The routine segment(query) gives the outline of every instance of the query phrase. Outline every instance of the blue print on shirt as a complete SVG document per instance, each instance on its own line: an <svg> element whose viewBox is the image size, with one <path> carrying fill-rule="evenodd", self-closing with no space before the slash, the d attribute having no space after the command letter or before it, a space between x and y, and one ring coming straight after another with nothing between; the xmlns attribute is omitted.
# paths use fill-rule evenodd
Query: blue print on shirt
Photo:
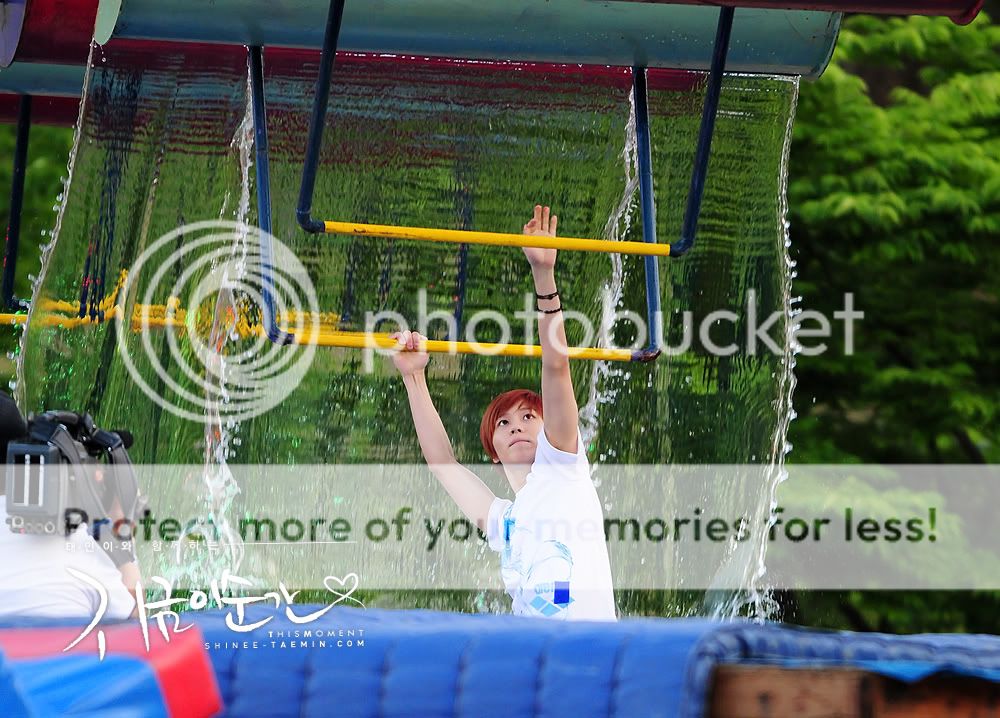
<svg viewBox="0 0 1000 718"><path fill-rule="evenodd" d="M565 544L556 540L539 541L535 535L526 529L517 527L516 522L507 513L504 517L504 532L505 544L501 556L501 570L505 585L514 600L513 610L516 614L548 617L565 617L565 611L573 602L570 586L573 562L571 551Z"/></svg>

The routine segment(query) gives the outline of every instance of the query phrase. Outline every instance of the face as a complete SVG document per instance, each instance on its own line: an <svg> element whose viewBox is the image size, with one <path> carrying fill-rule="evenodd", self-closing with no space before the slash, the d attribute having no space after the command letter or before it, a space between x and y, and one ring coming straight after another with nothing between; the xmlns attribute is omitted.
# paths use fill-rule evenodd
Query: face
<svg viewBox="0 0 1000 718"><path fill-rule="evenodd" d="M524 464L529 465L534 462L538 435L543 427L542 418L526 405L522 404L510 409L498 417L493 432L493 444L500 462L506 465Z"/></svg>

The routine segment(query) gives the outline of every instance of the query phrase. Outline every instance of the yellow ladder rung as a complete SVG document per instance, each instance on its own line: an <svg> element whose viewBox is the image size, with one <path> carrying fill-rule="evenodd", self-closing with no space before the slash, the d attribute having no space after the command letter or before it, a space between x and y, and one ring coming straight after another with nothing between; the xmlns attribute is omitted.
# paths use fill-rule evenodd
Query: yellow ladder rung
<svg viewBox="0 0 1000 718"><path fill-rule="evenodd" d="M397 346L398 342L385 333L332 330L321 328L316 332L309 331L292 334L294 344L346 348L374 348L391 349ZM528 357L541 358L543 348L539 345L480 343L440 340L424 340L421 344L421 349L429 353ZM649 362L657 358L659 351L603 348L599 347L568 347L568 359L588 360ZM153 327L185 329L185 322L174 318L133 315L132 327L135 332L141 330L144 319L147 326ZM56 315L43 315L35 319L45 326L71 327L101 324L87 317L68 317ZM26 323L27 314L8 314L0 314L0 323ZM266 333L261 325L249 325L247 330L262 337ZM117 305L105 314L105 321L113 320L121 309Z"/></svg>
<svg viewBox="0 0 1000 718"><path fill-rule="evenodd" d="M93 320L88 316L84 317L72 316L68 317L56 314L43 314L34 320L44 326L57 326L67 328L88 325L97 325L114 319L119 310L117 306L107 311L103 321ZM28 317L27 313L1 313L0 318L0 324L15 324L22 325L26 323Z"/></svg>
<svg viewBox="0 0 1000 718"><path fill-rule="evenodd" d="M431 241L517 247L556 248L554 249L641 255L670 256L670 245L649 242L617 241L564 237L556 237L473 231L378 225L331 221L324 221L325 233L330 234L344 234L424 241Z"/></svg>
<svg viewBox="0 0 1000 718"><path fill-rule="evenodd" d="M542 357L542 347L538 345L480 343L440 340L424 340L421 344L421 349L429 353L468 354L501 356ZM386 333L326 331L293 335L293 342L297 344L349 348L374 348L391 349L399 344ZM598 347L569 347L567 354L569 359L619 361L651 361L659 355L659 351L602 348Z"/></svg>

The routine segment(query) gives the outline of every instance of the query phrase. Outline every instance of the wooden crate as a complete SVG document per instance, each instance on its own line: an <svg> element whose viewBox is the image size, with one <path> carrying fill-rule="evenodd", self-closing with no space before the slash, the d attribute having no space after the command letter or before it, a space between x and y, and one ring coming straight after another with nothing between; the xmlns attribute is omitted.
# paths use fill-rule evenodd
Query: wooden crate
<svg viewBox="0 0 1000 718"><path fill-rule="evenodd" d="M730 665L716 669L709 701L709 716L715 718L1000 718L1000 685L985 680L951 676L935 676L910 684L852 668L785 668L768 666Z"/></svg>

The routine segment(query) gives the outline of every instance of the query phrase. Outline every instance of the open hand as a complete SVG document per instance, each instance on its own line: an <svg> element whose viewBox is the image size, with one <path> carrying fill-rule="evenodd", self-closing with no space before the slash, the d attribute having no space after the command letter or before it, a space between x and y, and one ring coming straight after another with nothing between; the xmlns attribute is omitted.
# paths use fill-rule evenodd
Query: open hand
<svg viewBox="0 0 1000 718"><path fill-rule="evenodd" d="M396 339L398 351L392 355L393 363L401 375L413 374L424 370L429 360L428 353L420 348L426 338L416 331L403 331L390 334L390 338Z"/></svg>
<svg viewBox="0 0 1000 718"><path fill-rule="evenodd" d="M550 212L550 208L546 206L536 205L534 209L534 217L524 225L523 230L524 235L555 237L557 227L558 217ZM557 250L544 248L524 247L523 250L532 269L549 269L554 268L557 254Z"/></svg>

